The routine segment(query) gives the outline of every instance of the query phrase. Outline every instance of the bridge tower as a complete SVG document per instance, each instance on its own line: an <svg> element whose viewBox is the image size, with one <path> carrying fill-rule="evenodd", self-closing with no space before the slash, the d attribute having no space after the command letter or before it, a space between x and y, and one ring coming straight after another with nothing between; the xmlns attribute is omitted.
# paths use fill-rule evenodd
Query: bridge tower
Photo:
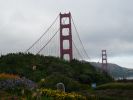
<svg viewBox="0 0 133 100"><path fill-rule="evenodd" d="M63 59L64 59L64 55L69 55L69 60L70 62L73 58L72 47L72 37L71 22L71 13L70 12L68 13L61 14L60 12L60 58ZM69 46L66 50L64 47L64 41L67 40ZM67 35L65 34L66 32L62 31L64 30L67 30ZM65 20L67 20L67 23L65 23Z"/></svg>
<svg viewBox="0 0 133 100"><path fill-rule="evenodd" d="M102 71L107 72L107 54L106 50L102 50Z"/></svg>

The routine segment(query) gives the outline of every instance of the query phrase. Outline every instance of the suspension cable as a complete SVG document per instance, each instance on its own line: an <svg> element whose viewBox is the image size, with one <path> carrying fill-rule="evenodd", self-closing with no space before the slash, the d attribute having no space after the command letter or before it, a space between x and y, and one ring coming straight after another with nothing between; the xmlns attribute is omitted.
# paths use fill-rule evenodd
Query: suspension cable
<svg viewBox="0 0 133 100"><path fill-rule="evenodd" d="M101 57L99 58L97 63L99 63L102 58Z"/></svg>
<svg viewBox="0 0 133 100"><path fill-rule="evenodd" d="M59 14L54 21L52 23L42 35L29 47L25 52L25 53L29 51L36 43L37 45L37 41L38 43L42 38L50 29L55 23L57 20L59 16Z"/></svg>
<svg viewBox="0 0 133 100"><path fill-rule="evenodd" d="M58 29L55 33L45 45L36 53L38 54L45 48L54 37L59 31L60 29L59 27ZM66 19L65 17L65 20L63 21L65 24ZM57 19L59 15L58 15L56 19Z"/></svg>
<svg viewBox="0 0 133 100"><path fill-rule="evenodd" d="M83 61L83 55L82 57L80 53L73 40L72 41L72 42L75 48L79 55L82 59Z"/></svg>
<svg viewBox="0 0 133 100"><path fill-rule="evenodd" d="M85 49L83 44L79 35L79 33L76 26L74 22L73 17L72 18L72 22L74 26L76 32L79 40L85 53L88 59L90 59L90 58L87 53Z"/></svg>
<svg viewBox="0 0 133 100"><path fill-rule="evenodd" d="M59 31L59 28L55 33L45 45L36 53L38 54L48 45L55 36Z"/></svg>
<svg viewBox="0 0 133 100"><path fill-rule="evenodd" d="M48 45L58 32L59 32L60 28L58 28L58 29L55 33L45 45L36 53L38 54ZM66 19L63 21L65 24ZM57 19L59 15L58 15L56 19Z"/></svg>

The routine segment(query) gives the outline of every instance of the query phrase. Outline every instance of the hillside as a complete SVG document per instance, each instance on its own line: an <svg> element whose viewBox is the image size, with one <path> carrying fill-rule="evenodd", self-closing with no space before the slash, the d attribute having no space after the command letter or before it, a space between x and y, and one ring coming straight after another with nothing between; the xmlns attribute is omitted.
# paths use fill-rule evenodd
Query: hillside
<svg viewBox="0 0 133 100"><path fill-rule="evenodd" d="M18 53L16 54L10 54L4 55L0 57L0 73L11 73L16 74L22 77L26 77L26 78L38 83L42 79L46 80L45 81L45 83L44 87L55 89L56 89L56 85L58 82L62 82L64 83L66 87L66 91L80 91L86 89L86 86L94 82L95 82L98 84L106 83L111 81L112 79L108 76L103 73L101 73L98 71L96 71L95 67L94 67L87 62L82 62L75 60L74 60L70 62L53 57L45 57L41 55L34 55L29 53L29 54ZM36 70L33 70L33 66L36 66Z"/></svg>
<svg viewBox="0 0 133 100"><path fill-rule="evenodd" d="M133 69L130 69L122 67L116 64L108 63L108 67L110 75L117 79L118 78L124 78L129 77L133 77ZM98 68L102 67L101 66L101 63L91 62L90 64Z"/></svg>
<svg viewBox="0 0 133 100"><path fill-rule="evenodd" d="M41 55L34 55L29 53L27 54L22 53L19 53L15 54L10 54L4 55L0 57L0 99L7 100L12 99L12 97L17 98L19 100L23 99L28 100L37 100L38 96L40 97L40 100L93 100L132 100L129 98L132 98L133 85L132 83L128 83L114 82L107 74L103 73L99 70L93 66L88 62L73 60L70 62L53 57L45 57ZM56 85L56 84L60 82L64 83L65 87L65 92L59 91L57 90ZM97 86L95 89L90 87L92 82L97 82Z"/></svg>

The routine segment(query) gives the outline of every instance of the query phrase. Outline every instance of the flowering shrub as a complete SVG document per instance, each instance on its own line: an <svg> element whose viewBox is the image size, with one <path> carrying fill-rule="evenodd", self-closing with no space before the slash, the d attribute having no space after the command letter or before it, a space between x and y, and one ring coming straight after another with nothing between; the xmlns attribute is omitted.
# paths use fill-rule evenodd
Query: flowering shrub
<svg viewBox="0 0 133 100"><path fill-rule="evenodd" d="M0 89L5 90L10 90L8 89L13 90L17 88L27 88L25 89L31 90L37 87L37 84L34 82L30 80L25 78L26 77L20 78L19 76L11 74L7 74L4 73L0 74Z"/></svg>
<svg viewBox="0 0 133 100"><path fill-rule="evenodd" d="M41 95L42 96L53 97L54 99L55 100L87 100L86 97L83 96L79 94L73 93L68 93L56 90L46 89L41 89L39 90L38 90Z"/></svg>
<svg viewBox="0 0 133 100"><path fill-rule="evenodd" d="M16 75L12 74L1 73L0 76L0 80L9 79L19 79L20 77Z"/></svg>

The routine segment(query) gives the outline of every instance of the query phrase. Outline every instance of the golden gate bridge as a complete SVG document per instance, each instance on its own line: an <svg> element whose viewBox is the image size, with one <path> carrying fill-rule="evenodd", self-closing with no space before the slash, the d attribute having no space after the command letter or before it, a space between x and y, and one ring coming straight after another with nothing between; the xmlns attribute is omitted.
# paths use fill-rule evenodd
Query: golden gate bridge
<svg viewBox="0 0 133 100"><path fill-rule="evenodd" d="M25 53L30 52L34 54L38 54L46 56L53 56L58 57L62 59L65 59L71 61L72 59L85 60L90 60L90 58L87 53L85 48L81 39L75 23L73 18L70 12L68 13L60 13L55 19L52 23L42 35L26 50ZM105 71L107 71L107 57L106 50L102 50L102 69Z"/></svg>

